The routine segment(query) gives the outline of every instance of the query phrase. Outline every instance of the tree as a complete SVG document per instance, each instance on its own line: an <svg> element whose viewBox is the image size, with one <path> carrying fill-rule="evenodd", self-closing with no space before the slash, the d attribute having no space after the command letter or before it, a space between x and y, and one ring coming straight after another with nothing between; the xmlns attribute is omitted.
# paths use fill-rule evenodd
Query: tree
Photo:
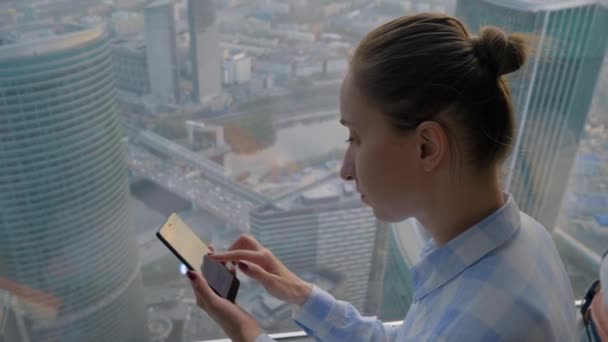
<svg viewBox="0 0 608 342"><path fill-rule="evenodd" d="M274 130L272 116L268 111L263 111L252 114L237 122L231 122L224 125L226 141L230 144L233 150L238 153L247 154L251 154L272 145L276 139L276 133Z"/></svg>

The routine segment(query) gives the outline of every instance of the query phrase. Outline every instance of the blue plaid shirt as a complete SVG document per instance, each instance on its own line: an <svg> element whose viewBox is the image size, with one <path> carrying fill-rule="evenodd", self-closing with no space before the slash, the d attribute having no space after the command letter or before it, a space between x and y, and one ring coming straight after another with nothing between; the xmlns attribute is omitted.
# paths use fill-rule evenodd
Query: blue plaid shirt
<svg viewBox="0 0 608 342"><path fill-rule="evenodd" d="M309 335L320 341L574 341L576 318L573 293L569 280L550 234L537 222L519 210L512 197L508 196L505 205L484 220L439 248L430 240L423 249L421 261L411 269L414 289L413 302L402 325L397 328L387 328L374 317L364 317L350 304L334 299L331 295L316 287L301 309L294 313L294 319ZM258 336L257 341L272 341L267 335Z"/></svg>

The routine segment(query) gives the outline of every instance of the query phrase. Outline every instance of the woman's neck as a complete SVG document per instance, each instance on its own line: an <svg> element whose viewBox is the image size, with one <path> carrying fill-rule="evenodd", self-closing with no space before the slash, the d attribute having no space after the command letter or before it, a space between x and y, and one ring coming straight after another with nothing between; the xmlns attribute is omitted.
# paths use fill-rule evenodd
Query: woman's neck
<svg viewBox="0 0 608 342"><path fill-rule="evenodd" d="M450 192L442 191L436 191L429 194L433 197L428 201L429 205L427 209L418 219L433 238L438 248L483 220L504 205L505 199L497 176L488 176L485 181L478 179L452 184Z"/></svg>

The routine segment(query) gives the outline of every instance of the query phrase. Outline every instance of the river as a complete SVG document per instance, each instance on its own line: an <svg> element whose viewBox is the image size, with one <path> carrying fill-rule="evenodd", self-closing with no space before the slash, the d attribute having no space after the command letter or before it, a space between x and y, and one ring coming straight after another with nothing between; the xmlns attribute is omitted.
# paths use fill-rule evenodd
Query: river
<svg viewBox="0 0 608 342"><path fill-rule="evenodd" d="M275 128L276 139L271 146L263 148L252 154L240 154L233 152L226 155L225 165L227 169L235 173L247 171L257 176L262 175L274 167L283 167L294 162L298 162L326 154L340 148L346 148L345 141L348 137L348 131L335 118L313 122L304 124L300 123L287 127Z"/></svg>

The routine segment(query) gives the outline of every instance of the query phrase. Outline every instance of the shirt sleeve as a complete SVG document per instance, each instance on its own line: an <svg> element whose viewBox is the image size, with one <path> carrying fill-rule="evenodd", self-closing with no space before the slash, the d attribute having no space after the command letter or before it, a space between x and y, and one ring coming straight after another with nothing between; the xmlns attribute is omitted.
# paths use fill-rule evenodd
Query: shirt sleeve
<svg viewBox="0 0 608 342"><path fill-rule="evenodd" d="M337 300L330 294L313 285L312 293L302 307L294 311L294 319L297 324L304 329L309 336L313 337L317 340L326 342L333 341L351 341L355 342L374 341L394 341L396 337L398 328L396 327L385 327L382 322L374 317L364 317L349 303Z"/></svg>

